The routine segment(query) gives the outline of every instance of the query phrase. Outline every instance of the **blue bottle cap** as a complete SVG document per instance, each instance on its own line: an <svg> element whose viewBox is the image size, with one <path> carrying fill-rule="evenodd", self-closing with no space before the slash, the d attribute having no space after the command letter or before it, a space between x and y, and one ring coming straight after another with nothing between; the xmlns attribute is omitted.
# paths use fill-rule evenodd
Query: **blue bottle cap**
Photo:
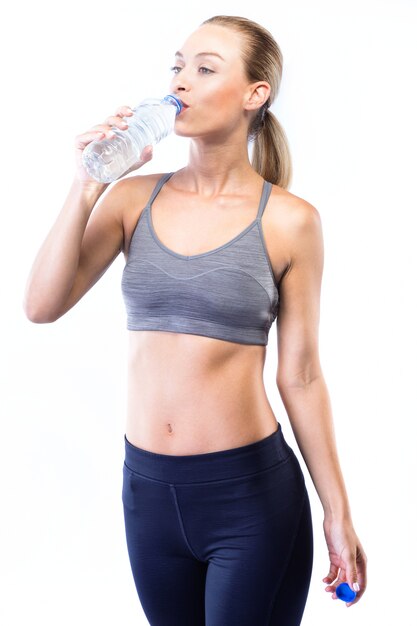
<svg viewBox="0 0 417 626"><path fill-rule="evenodd" d="M354 600L356 596L356 592L352 590L347 582L343 582L337 586L335 591L338 598L346 602L350 602Z"/></svg>
<svg viewBox="0 0 417 626"><path fill-rule="evenodd" d="M177 110L176 115L177 115L181 112L183 108L183 104L180 99L175 96L174 97L171 93L163 98L163 101L165 101L169 102L177 107Z"/></svg>

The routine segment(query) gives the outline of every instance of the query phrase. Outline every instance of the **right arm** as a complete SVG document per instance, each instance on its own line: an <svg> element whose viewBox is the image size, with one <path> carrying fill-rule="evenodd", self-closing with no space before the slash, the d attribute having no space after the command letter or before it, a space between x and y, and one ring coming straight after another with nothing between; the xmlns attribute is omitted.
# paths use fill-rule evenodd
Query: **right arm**
<svg viewBox="0 0 417 626"><path fill-rule="evenodd" d="M81 298L100 278L122 250L124 240L123 213L129 205L132 187L128 179L118 180L95 207L97 202L110 183L100 183L89 177L82 164L82 152L86 145L92 141L111 135L111 126L126 130L123 117L132 114L128 107L120 107L116 115L108 118L104 124L96 125L93 129L76 137L76 158L77 170L63 206L47 236L36 256L27 280L23 302L24 311L29 320L36 323L46 323L55 321L77 303ZM152 158L152 150L146 146L138 161L124 175L140 167Z"/></svg>
<svg viewBox="0 0 417 626"><path fill-rule="evenodd" d="M30 272L26 286L23 305L26 314L30 321L37 323L45 323L55 321L75 305L103 274L120 252L123 244L123 224L122 213L126 199L126 191L127 181L118 181L93 210L97 201L108 185L87 187L74 178L65 202L55 222L38 252Z"/></svg>

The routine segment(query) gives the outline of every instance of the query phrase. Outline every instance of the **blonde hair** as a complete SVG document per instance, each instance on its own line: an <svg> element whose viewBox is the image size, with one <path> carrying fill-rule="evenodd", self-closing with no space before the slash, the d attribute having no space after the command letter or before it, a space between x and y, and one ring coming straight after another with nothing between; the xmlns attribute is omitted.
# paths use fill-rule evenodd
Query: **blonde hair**
<svg viewBox="0 0 417 626"><path fill-rule="evenodd" d="M248 141L253 141L252 166L264 179L285 189L290 186L292 177L292 161L288 141L283 128L276 117L269 108L277 96L282 77L283 55L277 43L269 31L257 23L244 17L222 15L218 15L205 20L200 26L207 24L214 24L230 28L234 30L243 36L243 59L246 75L249 82L265 81L269 83L271 91L268 99L253 118L248 130Z"/></svg>

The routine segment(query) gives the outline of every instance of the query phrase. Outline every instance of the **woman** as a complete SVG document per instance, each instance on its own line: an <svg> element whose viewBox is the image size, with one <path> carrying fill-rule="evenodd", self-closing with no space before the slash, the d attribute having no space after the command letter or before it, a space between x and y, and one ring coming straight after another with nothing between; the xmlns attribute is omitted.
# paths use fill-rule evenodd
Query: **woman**
<svg viewBox="0 0 417 626"><path fill-rule="evenodd" d="M342 580L360 588L353 605L363 595L366 585L366 556L353 527L348 499L336 451L329 397L320 365L318 347L319 305L323 260L322 234L319 213L311 204L287 191L292 173L285 134L269 108L276 97L282 73L282 53L270 33L256 23L241 17L217 16L204 21L177 52L170 90L186 105L175 121L175 134L190 138L189 163L177 172L128 177L117 182L97 205L106 186L90 178L82 167L81 154L87 143L111 135L111 128L127 129L124 118L132 114L126 106L76 139L76 173L67 200L35 260L26 289L24 309L32 322L52 322L67 312L91 288L123 249L126 261L121 284L128 314L129 347L128 402L122 494L128 551L138 595L150 624L232 626L299 625L302 618L310 584L313 556L313 537L310 504L301 467L271 408L262 382L269 328L277 318L278 350L277 385L300 449L324 508L324 529L330 561L326 590L336 599L335 588ZM130 172L150 160L153 151L148 146ZM252 164L248 157L248 140L254 141Z"/></svg>

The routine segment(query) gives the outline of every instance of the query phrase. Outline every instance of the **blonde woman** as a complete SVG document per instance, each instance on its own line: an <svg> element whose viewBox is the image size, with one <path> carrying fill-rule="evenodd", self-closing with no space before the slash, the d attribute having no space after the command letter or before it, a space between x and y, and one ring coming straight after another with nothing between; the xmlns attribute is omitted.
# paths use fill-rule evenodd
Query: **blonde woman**
<svg viewBox="0 0 417 626"><path fill-rule="evenodd" d="M160 626L295 626L301 623L310 584L313 559L313 539L310 503L301 466L270 406L262 380L269 329L276 319L278 340L277 386L299 447L324 509L323 526L330 559L326 590L336 599L335 588L342 580L358 590L354 605L366 589L366 555L353 527L349 503L336 450L329 397L320 364L318 345L319 308L323 261L323 240L319 213L310 203L290 193L291 163L285 133L269 108L277 96L282 73L282 53L268 30L244 17L216 16L202 23L175 54L170 92L180 98L185 106L175 123L175 133L190 140L188 164L180 170L163 174L137 175L117 181L98 203L107 186L91 179L81 165L81 152L90 141L111 136L111 128L125 129L130 107L121 106L114 115L76 138L76 173L64 206L35 259L25 293L25 312L36 323L52 322L68 312L97 281L121 251L126 258L122 282L129 337L128 405L122 497L128 551L137 594L150 624ZM151 159L153 150L147 146L132 171ZM248 141L253 141L253 160L249 160Z"/></svg>

